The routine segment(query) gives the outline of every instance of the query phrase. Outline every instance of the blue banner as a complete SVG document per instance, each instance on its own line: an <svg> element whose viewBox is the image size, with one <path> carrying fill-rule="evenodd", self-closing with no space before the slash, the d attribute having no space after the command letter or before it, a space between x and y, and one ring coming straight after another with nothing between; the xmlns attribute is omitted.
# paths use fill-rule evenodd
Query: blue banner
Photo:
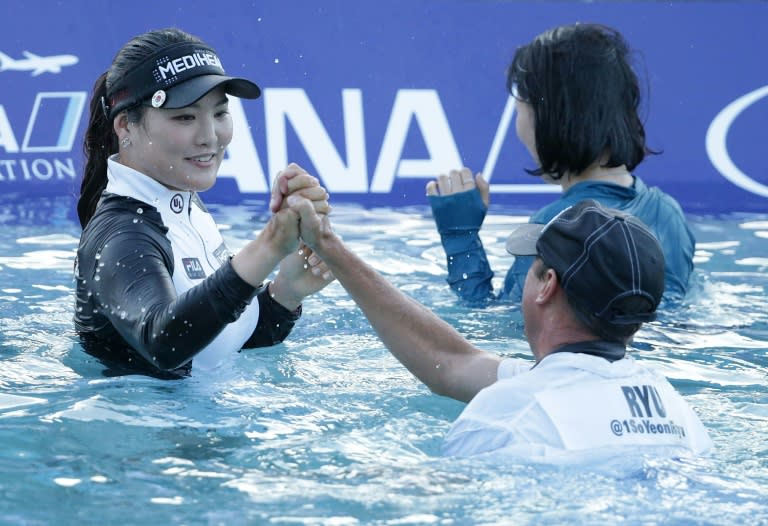
<svg viewBox="0 0 768 526"><path fill-rule="evenodd" d="M230 103L236 129L216 186L204 195L207 202L234 203L246 198L263 197L277 171L293 160L319 176L334 200L393 206L425 204L424 184L438 174L463 165L484 173L492 184L492 201L531 210L553 199L558 189L524 172L533 162L515 137L513 107L505 88L505 73L515 48L551 26L579 21L604 23L618 28L635 48L645 92L644 114L650 148L664 152L641 163L635 174L673 195L689 214L768 210L768 164L765 153L768 118L768 72L763 55L768 48L768 2L537 2L474 0L390 0L378 2L355 0L258 0L251 2L110 2L75 0L65 2L0 3L0 192L6 196L77 196L82 166L82 137L88 120L88 103L93 82L128 38L148 30L175 25L200 37L217 50L228 73L252 78L264 89L262 98Z"/></svg>

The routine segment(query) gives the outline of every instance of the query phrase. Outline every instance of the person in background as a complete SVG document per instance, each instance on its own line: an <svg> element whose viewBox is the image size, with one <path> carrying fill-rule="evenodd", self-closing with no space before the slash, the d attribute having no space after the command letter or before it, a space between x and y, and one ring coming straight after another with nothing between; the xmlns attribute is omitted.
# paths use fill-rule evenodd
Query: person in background
<svg viewBox="0 0 768 526"><path fill-rule="evenodd" d="M141 373L164 378L178 378L191 374L193 358L196 370L213 368L242 348L270 346L284 340L300 316L302 298L325 287L333 278L322 263L314 263L315 273L305 271L311 250L299 244L297 213L271 202L272 216L258 235L234 255L229 251L213 219L197 194L212 187L233 134L233 124L228 109L228 96L256 99L261 89L250 80L227 76L216 52L200 39L173 27L137 35L120 49L108 70L96 80L90 105L90 117L84 144L86 162L77 209L82 229L75 265L76 288L75 327L85 351L97 357L109 367L107 374ZM317 180L295 165L290 165L275 179L274 195L298 194L310 200L318 213L328 213L327 193ZM279 271L272 282L265 281L279 265Z"/></svg>
<svg viewBox="0 0 768 526"><path fill-rule="evenodd" d="M298 195L286 196L287 203L301 214L300 229L302 238L314 251L310 263L322 259L363 312L389 351L412 373L436 393L469 403L447 434L443 450L447 455L506 454L541 460L607 453L674 456L704 453L712 444L705 427L687 403L663 376L626 355L626 348L643 323L654 320L664 289L664 253L655 236L638 219L588 199L566 208L546 225L523 225L506 241L509 253L533 257L523 286L522 309L526 335L535 361L502 357L477 348L427 308L405 295L347 248L331 227L328 217L317 213L311 202Z"/></svg>
<svg viewBox="0 0 768 526"><path fill-rule="evenodd" d="M557 27L541 34L515 52L507 77L507 89L515 101L517 135L538 166L527 172L562 188L560 198L536 212L529 219L530 223L545 224L567 207L583 199L594 199L606 206L627 212L641 219L660 240L666 259L666 280L665 299L679 300L686 294L693 265L695 240L679 204L659 188L649 187L632 172L651 151L646 146L644 127L639 115L640 93L638 79L629 62L630 48L620 33L609 27L593 24L574 24ZM501 291L495 292L491 281L493 277L479 234L489 203L489 185L480 173L475 175L465 166L427 183L426 189L447 259L448 284L459 297L474 303L503 298L516 302L521 300L524 281L533 258L519 255L508 271Z"/></svg>

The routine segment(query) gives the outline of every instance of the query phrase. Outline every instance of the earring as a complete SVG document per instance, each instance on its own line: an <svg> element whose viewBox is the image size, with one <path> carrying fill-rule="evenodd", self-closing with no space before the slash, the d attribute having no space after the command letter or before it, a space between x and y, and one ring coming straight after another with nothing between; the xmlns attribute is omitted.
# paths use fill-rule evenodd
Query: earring
<svg viewBox="0 0 768 526"><path fill-rule="evenodd" d="M130 138L126 137L124 137L121 141L121 146L125 148L129 147L131 144Z"/></svg>

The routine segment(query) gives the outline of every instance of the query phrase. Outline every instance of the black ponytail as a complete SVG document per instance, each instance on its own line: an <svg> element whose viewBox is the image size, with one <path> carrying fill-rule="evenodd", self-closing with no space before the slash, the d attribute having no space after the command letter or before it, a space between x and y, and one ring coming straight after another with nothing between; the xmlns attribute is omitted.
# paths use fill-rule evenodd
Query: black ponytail
<svg viewBox="0 0 768 526"><path fill-rule="evenodd" d="M98 201L107 183L107 158L118 151L117 137L112 128L112 123L108 119L103 106L107 91L106 84L107 72L104 72L95 82L90 103L90 117L84 140L83 149L85 164L84 172L80 190L80 195L77 206L78 217L82 228L86 226L95 211Z"/></svg>

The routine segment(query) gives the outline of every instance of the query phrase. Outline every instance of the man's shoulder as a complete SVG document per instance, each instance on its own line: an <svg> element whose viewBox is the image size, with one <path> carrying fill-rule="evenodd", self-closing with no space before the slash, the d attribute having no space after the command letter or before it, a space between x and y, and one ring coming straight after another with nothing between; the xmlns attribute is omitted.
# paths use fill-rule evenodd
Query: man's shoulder
<svg viewBox="0 0 768 526"><path fill-rule="evenodd" d="M473 400L454 426L451 434L449 451L457 455L504 448L539 448L557 452L597 450L604 448L665 448L670 450L699 452L709 448L709 439L699 420L664 376L629 357L613 362L584 354L563 352L548 356L532 369L513 376L502 376Z"/></svg>

